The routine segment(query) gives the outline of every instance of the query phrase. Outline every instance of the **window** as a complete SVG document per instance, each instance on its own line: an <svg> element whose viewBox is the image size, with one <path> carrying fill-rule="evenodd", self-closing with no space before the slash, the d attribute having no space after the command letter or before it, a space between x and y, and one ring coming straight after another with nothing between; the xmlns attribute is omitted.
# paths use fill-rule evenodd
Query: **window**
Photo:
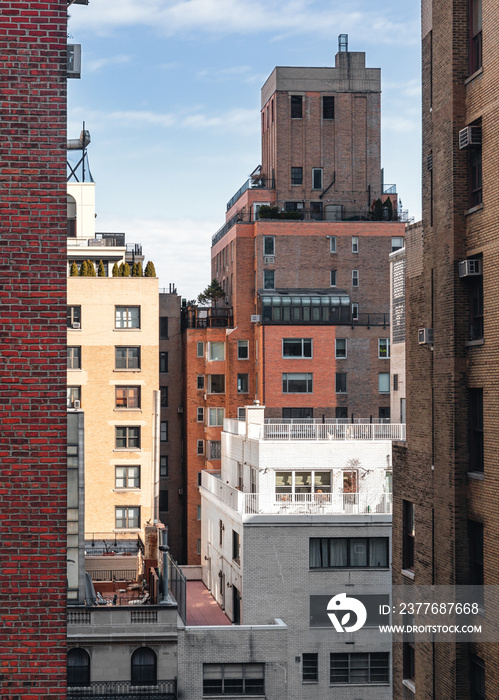
<svg viewBox="0 0 499 700"><path fill-rule="evenodd" d="M75 401L81 402L81 386L67 386L67 408L75 408Z"/></svg>
<svg viewBox="0 0 499 700"><path fill-rule="evenodd" d="M358 287L359 285L359 274L358 270L352 270L352 286L354 287Z"/></svg>
<svg viewBox="0 0 499 700"><path fill-rule="evenodd" d="M221 374L212 374L208 376L208 393L225 393L225 375Z"/></svg>
<svg viewBox="0 0 499 700"><path fill-rule="evenodd" d="M335 411L335 417L338 419L348 419L348 407L344 406L336 406Z"/></svg>
<svg viewBox="0 0 499 700"><path fill-rule="evenodd" d="M470 340L478 340L484 338L484 327L483 323L484 313L483 290L483 276L474 276L469 278L470 304Z"/></svg>
<svg viewBox="0 0 499 700"><path fill-rule="evenodd" d="M413 631L409 632L404 632L402 648L403 679L409 681L414 685L415 679L415 637ZM415 621L414 615L407 615L406 624L412 628L414 627Z"/></svg>
<svg viewBox="0 0 499 700"><path fill-rule="evenodd" d="M372 538L358 537L356 538L309 538L309 565L311 569L334 568L389 568L389 539L385 537Z"/></svg>
<svg viewBox="0 0 499 700"><path fill-rule="evenodd" d="M168 373L168 352L160 352L159 355L159 372L162 373Z"/></svg>
<svg viewBox="0 0 499 700"><path fill-rule="evenodd" d="M237 340L237 359L242 360L249 359L249 340Z"/></svg>
<svg viewBox="0 0 499 700"><path fill-rule="evenodd" d="M167 477L169 476L168 471L168 456L160 456L160 476L163 477Z"/></svg>
<svg viewBox="0 0 499 700"><path fill-rule="evenodd" d="M310 201L310 219L319 221L323 220L323 202L318 202Z"/></svg>
<svg viewBox="0 0 499 700"><path fill-rule="evenodd" d="M116 306L115 313L116 313L115 324L115 328L119 329L140 328L140 306Z"/></svg>
<svg viewBox="0 0 499 700"><path fill-rule="evenodd" d="M115 404L117 408L140 409L140 386L116 386L115 391Z"/></svg>
<svg viewBox="0 0 499 700"><path fill-rule="evenodd" d="M237 420L240 421L245 421L246 417L246 408L244 407L238 407L237 412L238 410L238 414Z"/></svg>
<svg viewBox="0 0 499 700"><path fill-rule="evenodd" d="M484 528L482 523L470 520L469 523L470 565L470 585L475 586L484 586Z"/></svg>
<svg viewBox="0 0 499 700"><path fill-rule="evenodd" d="M291 185L302 185L303 183L303 168L301 167L291 167Z"/></svg>
<svg viewBox="0 0 499 700"><path fill-rule="evenodd" d="M378 385L379 393L390 393L390 373L378 373Z"/></svg>
<svg viewBox="0 0 499 700"><path fill-rule="evenodd" d="M160 317L159 320L159 338L162 339L168 339L168 317Z"/></svg>
<svg viewBox="0 0 499 700"><path fill-rule="evenodd" d="M232 558L238 565L240 562L240 536L236 531L232 530Z"/></svg>
<svg viewBox="0 0 499 700"><path fill-rule="evenodd" d="M470 700L486 700L485 687L485 670L484 661L478 657L472 656L471 659L471 689Z"/></svg>
<svg viewBox="0 0 499 700"><path fill-rule="evenodd" d="M238 372L237 379L237 393L249 393L249 374L239 374Z"/></svg>
<svg viewBox="0 0 499 700"><path fill-rule="evenodd" d="M204 407L200 406L198 407L197 408L197 422L204 422Z"/></svg>
<svg viewBox="0 0 499 700"><path fill-rule="evenodd" d="M200 521L201 519L201 505L197 505L197 520Z"/></svg>
<svg viewBox="0 0 499 700"><path fill-rule="evenodd" d="M223 426L224 414L224 408L208 408L208 426Z"/></svg>
<svg viewBox="0 0 499 700"><path fill-rule="evenodd" d="M81 369L81 346L67 346L67 369Z"/></svg>
<svg viewBox="0 0 499 700"><path fill-rule="evenodd" d="M243 473L243 466L241 462L237 462L237 488L242 491L243 489L244 482Z"/></svg>
<svg viewBox="0 0 499 700"><path fill-rule="evenodd" d="M283 390L282 388L283 393L312 393L313 389L313 373L283 373L282 376Z"/></svg>
<svg viewBox="0 0 499 700"><path fill-rule="evenodd" d="M283 358L312 358L312 339L308 338L283 338L282 343L282 354Z"/></svg>
<svg viewBox="0 0 499 700"><path fill-rule="evenodd" d="M137 466L115 466L115 488L140 488L140 466L136 465Z"/></svg>
<svg viewBox="0 0 499 700"><path fill-rule="evenodd" d="M197 341L197 357L199 358L203 358L204 356L204 342L200 341Z"/></svg>
<svg viewBox="0 0 499 700"><path fill-rule="evenodd" d="M347 339L343 338L335 338L335 359L345 359L347 356Z"/></svg>
<svg viewBox="0 0 499 700"><path fill-rule="evenodd" d="M331 270L330 273L330 286L332 287L336 287L337 285L337 271L335 270Z"/></svg>
<svg viewBox="0 0 499 700"><path fill-rule="evenodd" d="M391 414L390 413L390 407L388 406L380 406L378 410L378 415L379 419L385 422L389 422Z"/></svg>
<svg viewBox="0 0 499 700"><path fill-rule="evenodd" d="M81 306L67 306L67 328L81 328Z"/></svg>
<svg viewBox="0 0 499 700"><path fill-rule="evenodd" d="M200 390L204 390L205 386L205 379L204 375L197 375L197 389Z"/></svg>
<svg viewBox="0 0 499 700"><path fill-rule="evenodd" d="M209 441L208 446L209 446L208 453L208 460L217 460L221 459L221 441Z"/></svg>
<svg viewBox="0 0 499 700"><path fill-rule="evenodd" d="M225 664L203 664L203 695L228 695L233 696L238 695L264 695L264 663L227 663Z"/></svg>
<svg viewBox="0 0 499 700"><path fill-rule="evenodd" d="M222 547L223 545L223 536L225 528L222 520L220 518L219 523L219 546Z"/></svg>
<svg viewBox="0 0 499 700"><path fill-rule="evenodd" d="M312 190L321 190L323 187L323 168L312 168Z"/></svg>
<svg viewBox="0 0 499 700"><path fill-rule="evenodd" d="M484 468L484 444L483 421L483 389L469 389L469 396L470 426L470 470L473 472L483 472Z"/></svg>
<svg viewBox="0 0 499 700"><path fill-rule="evenodd" d="M322 96L322 116L324 120L334 120L334 96Z"/></svg>
<svg viewBox="0 0 499 700"><path fill-rule="evenodd" d="M279 502L285 502L289 501L303 503L306 498L305 494L312 494L317 493L324 494L331 493L331 473L329 470L305 471L295 471L285 472L279 471L275 473L275 499Z"/></svg>
<svg viewBox="0 0 499 700"><path fill-rule="evenodd" d="M263 252L264 256L271 256L275 255L275 236L263 236Z"/></svg>
<svg viewBox="0 0 499 700"><path fill-rule="evenodd" d="M359 237L357 236L352 236L352 253L358 253L359 251Z"/></svg>
<svg viewBox="0 0 499 700"><path fill-rule="evenodd" d="M392 237L391 240L391 252L395 252L397 250L401 249L404 245L404 238L402 237Z"/></svg>
<svg viewBox="0 0 499 700"><path fill-rule="evenodd" d="M157 685L157 659L155 651L148 647L140 647L133 652L131 659L131 681L132 685Z"/></svg>
<svg viewBox="0 0 499 700"><path fill-rule="evenodd" d="M204 455L204 440L197 440L197 456Z"/></svg>
<svg viewBox="0 0 499 700"><path fill-rule="evenodd" d="M302 683L318 683L318 653L304 653L302 656Z"/></svg>
<svg viewBox="0 0 499 700"><path fill-rule="evenodd" d="M336 253L337 251L337 237L335 236L331 236L329 237L330 243L330 253Z"/></svg>
<svg viewBox="0 0 499 700"><path fill-rule="evenodd" d="M197 555L200 555L201 553L201 540L199 537L197 540Z"/></svg>
<svg viewBox="0 0 499 700"><path fill-rule="evenodd" d="M67 653L67 686L90 686L90 657L87 651L81 648L72 648Z"/></svg>
<svg viewBox="0 0 499 700"><path fill-rule="evenodd" d="M469 72L472 74L482 67L482 0L470 0L469 25L469 39L470 43L469 50Z"/></svg>
<svg viewBox="0 0 499 700"><path fill-rule="evenodd" d="M162 489L159 493L159 510L162 512L168 512L169 508L168 499L168 490L164 489Z"/></svg>
<svg viewBox="0 0 499 700"><path fill-rule="evenodd" d="M351 308L352 316L352 320L358 320L359 318L359 304L357 303L352 303Z"/></svg>
<svg viewBox="0 0 499 700"><path fill-rule="evenodd" d="M389 683L389 652L371 653L334 653L330 654L330 683L368 684L371 683Z"/></svg>
<svg viewBox="0 0 499 700"><path fill-rule="evenodd" d="M215 342L208 342L208 361L221 361L225 360L225 343L221 341Z"/></svg>
<svg viewBox="0 0 499 700"><path fill-rule="evenodd" d="M115 437L116 449L140 449L140 427L132 426L115 427Z"/></svg>
<svg viewBox="0 0 499 700"><path fill-rule="evenodd" d="M378 338L378 358L383 359L390 359L390 338Z"/></svg>
<svg viewBox="0 0 499 700"><path fill-rule="evenodd" d="M302 103L303 99L302 96L292 95L290 99L291 107L291 119L302 119Z"/></svg>
<svg viewBox="0 0 499 700"><path fill-rule="evenodd" d="M168 421L161 421L160 426L160 441L163 442L168 442Z"/></svg>
<svg viewBox="0 0 499 700"><path fill-rule="evenodd" d="M393 391L398 391L399 385L399 377L398 373L394 373L393 376Z"/></svg>
<svg viewBox="0 0 499 700"><path fill-rule="evenodd" d="M347 373L343 373L337 372L335 378L335 393L347 393Z"/></svg>
<svg viewBox="0 0 499 700"><path fill-rule="evenodd" d="M123 347L117 346L115 349L115 369L140 369L140 347Z"/></svg>
<svg viewBox="0 0 499 700"><path fill-rule="evenodd" d="M282 409L282 418L287 419L306 419L313 418L313 407L286 407Z"/></svg>
<svg viewBox="0 0 499 700"><path fill-rule="evenodd" d="M275 287L275 271L273 270L264 270L263 275L263 279L264 289L274 289Z"/></svg>
<svg viewBox="0 0 499 700"><path fill-rule="evenodd" d="M125 507L115 507L115 527L118 529L136 529L140 528L140 507L123 506Z"/></svg>
<svg viewBox="0 0 499 700"><path fill-rule="evenodd" d="M410 570L414 569L415 517L415 509L413 503L405 500L403 500L403 524L402 563L403 569Z"/></svg>
<svg viewBox="0 0 499 700"><path fill-rule="evenodd" d="M168 407L168 388L167 386L163 386L161 387L160 388L160 405L163 409L164 408Z"/></svg>
<svg viewBox="0 0 499 700"><path fill-rule="evenodd" d="M469 148L469 207L472 208L482 203L482 148L480 144Z"/></svg>

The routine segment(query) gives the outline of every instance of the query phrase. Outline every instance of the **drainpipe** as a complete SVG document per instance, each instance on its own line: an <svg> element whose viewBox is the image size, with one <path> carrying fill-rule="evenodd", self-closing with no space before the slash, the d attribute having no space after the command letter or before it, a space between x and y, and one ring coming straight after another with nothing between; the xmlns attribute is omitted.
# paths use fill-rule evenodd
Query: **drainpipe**
<svg viewBox="0 0 499 700"><path fill-rule="evenodd" d="M168 589L169 591L168 572L168 554L169 550L168 541L168 527L165 526L164 529L160 530L160 542L159 549L162 553L162 566L161 589L161 603L167 603L169 600L169 596Z"/></svg>

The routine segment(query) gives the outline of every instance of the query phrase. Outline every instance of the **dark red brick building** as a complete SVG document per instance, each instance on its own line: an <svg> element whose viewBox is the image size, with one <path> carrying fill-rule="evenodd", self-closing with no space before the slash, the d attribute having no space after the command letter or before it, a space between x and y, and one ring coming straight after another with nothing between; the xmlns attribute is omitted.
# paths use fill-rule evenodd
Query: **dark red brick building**
<svg viewBox="0 0 499 700"><path fill-rule="evenodd" d="M7 698L42 700L65 698L66 677L66 371L65 367L66 263L66 68L67 4L61 0L32 3L6 0L2 3L0 47L2 70L1 88L2 116L0 147L1 208L0 321L0 513L2 536L0 579L3 600L0 612L0 697Z"/></svg>

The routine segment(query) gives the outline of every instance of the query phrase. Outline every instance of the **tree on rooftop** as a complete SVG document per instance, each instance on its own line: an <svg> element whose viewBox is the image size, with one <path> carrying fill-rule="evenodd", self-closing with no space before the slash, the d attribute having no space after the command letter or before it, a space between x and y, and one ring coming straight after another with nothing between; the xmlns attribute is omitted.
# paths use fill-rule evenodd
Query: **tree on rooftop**
<svg viewBox="0 0 499 700"><path fill-rule="evenodd" d="M73 261L70 268L70 276L77 276L79 275L78 268L75 261Z"/></svg>
<svg viewBox="0 0 499 700"><path fill-rule="evenodd" d="M85 259L80 266L79 276L88 276L88 267L87 262Z"/></svg>
<svg viewBox="0 0 499 700"><path fill-rule="evenodd" d="M209 303L215 306L217 306L218 301L225 297L225 292L217 280L214 278L211 283L205 290L198 295L198 304L204 304Z"/></svg>
<svg viewBox="0 0 499 700"><path fill-rule="evenodd" d="M94 265L93 261L89 260L87 260L87 272L88 276L96 277L95 265Z"/></svg>
<svg viewBox="0 0 499 700"><path fill-rule="evenodd" d="M119 275L119 271L118 264L115 262L112 269L112 276L114 277L118 277Z"/></svg>
<svg viewBox="0 0 499 700"><path fill-rule="evenodd" d="M103 262L104 261L100 260L98 266L98 276L101 277L105 277L106 275L106 274Z"/></svg>
<svg viewBox="0 0 499 700"><path fill-rule="evenodd" d="M156 277L156 273L154 265L152 261L148 261L148 262L145 269L145 277Z"/></svg>

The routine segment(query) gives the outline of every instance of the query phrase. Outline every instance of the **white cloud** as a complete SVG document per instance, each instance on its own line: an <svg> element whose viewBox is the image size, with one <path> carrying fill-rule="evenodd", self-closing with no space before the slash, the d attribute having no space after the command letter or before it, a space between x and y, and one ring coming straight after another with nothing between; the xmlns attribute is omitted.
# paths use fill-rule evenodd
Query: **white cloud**
<svg viewBox="0 0 499 700"><path fill-rule="evenodd" d="M111 65L119 65L124 64L130 62L131 56L122 54L120 55L112 56L93 59L89 59L85 61L85 71L91 72L96 72L102 69L103 67Z"/></svg>

